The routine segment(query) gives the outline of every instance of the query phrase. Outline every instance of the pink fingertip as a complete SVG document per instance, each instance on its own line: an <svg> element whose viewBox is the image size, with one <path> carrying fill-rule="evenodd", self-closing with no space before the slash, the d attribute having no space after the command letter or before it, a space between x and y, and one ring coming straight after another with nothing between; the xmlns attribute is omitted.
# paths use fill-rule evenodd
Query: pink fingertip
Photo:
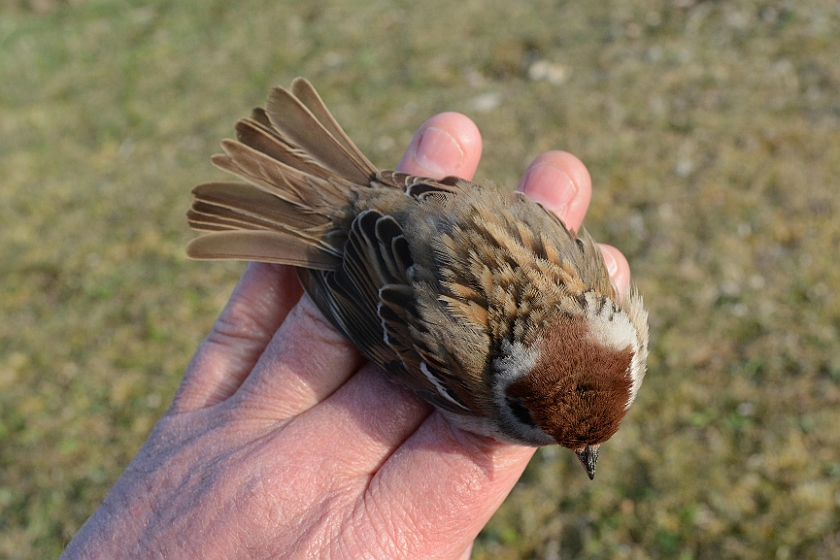
<svg viewBox="0 0 840 560"><path fill-rule="evenodd" d="M626 259L620 251L612 246L604 244L598 244L601 251L612 283L618 292L620 297L623 298L627 295L630 282L630 272L629 265Z"/></svg>

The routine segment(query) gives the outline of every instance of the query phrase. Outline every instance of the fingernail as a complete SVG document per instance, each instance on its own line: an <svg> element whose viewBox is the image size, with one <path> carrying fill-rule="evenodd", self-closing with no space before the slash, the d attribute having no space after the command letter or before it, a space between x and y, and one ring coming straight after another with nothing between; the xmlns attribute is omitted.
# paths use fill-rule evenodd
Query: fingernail
<svg viewBox="0 0 840 560"><path fill-rule="evenodd" d="M545 162L530 167L520 182L520 189L534 200L541 203L549 209L558 214L562 213L577 194L577 187L565 170L551 163Z"/></svg>
<svg viewBox="0 0 840 560"><path fill-rule="evenodd" d="M444 130L434 127L429 127L423 131L415 146L414 153L415 163L424 169L430 175L434 177L441 177L447 175L454 175L461 166L465 157L463 150L454 137Z"/></svg>
<svg viewBox="0 0 840 560"><path fill-rule="evenodd" d="M607 269L608 272L611 277L614 277L618 270L618 265L617 261L611 252L602 249L602 252Z"/></svg>

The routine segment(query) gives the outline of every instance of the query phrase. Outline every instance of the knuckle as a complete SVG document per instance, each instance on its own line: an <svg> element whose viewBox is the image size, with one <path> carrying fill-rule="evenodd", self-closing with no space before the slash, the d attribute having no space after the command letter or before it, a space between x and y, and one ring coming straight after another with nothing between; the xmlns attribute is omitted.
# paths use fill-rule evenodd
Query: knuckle
<svg viewBox="0 0 840 560"><path fill-rule="evenodd" d="M257 315L246 302L236 302L225 309L215 322L207 338L208 342L226 347L235 345L241 342L264 342L272 335L262 327Z"/></svg>
<svg viewBox="0 0 840 560"><path fill-rule="evenodd" d="M306 296L300 300L294 311L300 324L301 331L307 341L333 345L337 344L348 345L349 343L344 335L329 321L315 304L310 297Z"/></svg>

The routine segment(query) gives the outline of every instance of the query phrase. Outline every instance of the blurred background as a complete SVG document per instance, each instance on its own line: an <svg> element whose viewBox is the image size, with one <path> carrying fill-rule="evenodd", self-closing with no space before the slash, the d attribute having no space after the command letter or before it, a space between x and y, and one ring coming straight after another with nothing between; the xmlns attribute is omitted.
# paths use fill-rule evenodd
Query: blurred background
<svg viewBox="0 0 840 560"><path fill-rule="evenodd" d="M620 431L602 450L597 480L588 482L572 454L550 447L537 454L517 487L477 540L474 558L778 558L840 558L840 231L838 181L840 154L840 3L834 0L774 1L616 0L607 2L475 0L394 0L230 1L0 0L0 558L54 558L101 501L168 406L192 353L213 323L244 265L186 261L183 247L192 236L184 216L194 184L224 177L208 161L237 120L263 101L269 88L301 75L310 78L355 142L379 167L393 167L419 124L437 112L456 109L472 117L483 132L485 153L476 179L512 187L529 161L544 150L561 148L579 155L592 173L595 194L586 224L596 238L624 250L650 309L652 350L647 381Z"/></svg>

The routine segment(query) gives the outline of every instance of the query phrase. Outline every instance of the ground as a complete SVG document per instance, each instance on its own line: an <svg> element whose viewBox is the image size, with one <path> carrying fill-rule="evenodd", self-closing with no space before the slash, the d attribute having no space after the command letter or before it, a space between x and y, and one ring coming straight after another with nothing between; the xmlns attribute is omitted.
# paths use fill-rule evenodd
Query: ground
<svg viewBox="0 0 840 560"><path fill-rule="evenodd" d="M418 125L444 109L464 112L476 121L484 135L485 153L477 178L511 188L531 158L550 148L576 153L591 169L595 193L586 225L598 240L616 245L627 255L652 317L649 375L621 430L601 451L597 480L589 483L573 455L551 447L540 452L502 508L478 538L474 558L840 558L840 281L837 177L840 165L840 9L834 0L754 1L635 0L602 2L327 0L308 2L2 0L0 4L0 494L0 558L53 558L97 506L168 405L189 359L228 296L243 264L187 262L183 247L192 236L184 217L193 184L223 177L208 162L237 119L262 102L269 88L303 74L315 84L358 145L382 168L394 166Z"/></svg>

